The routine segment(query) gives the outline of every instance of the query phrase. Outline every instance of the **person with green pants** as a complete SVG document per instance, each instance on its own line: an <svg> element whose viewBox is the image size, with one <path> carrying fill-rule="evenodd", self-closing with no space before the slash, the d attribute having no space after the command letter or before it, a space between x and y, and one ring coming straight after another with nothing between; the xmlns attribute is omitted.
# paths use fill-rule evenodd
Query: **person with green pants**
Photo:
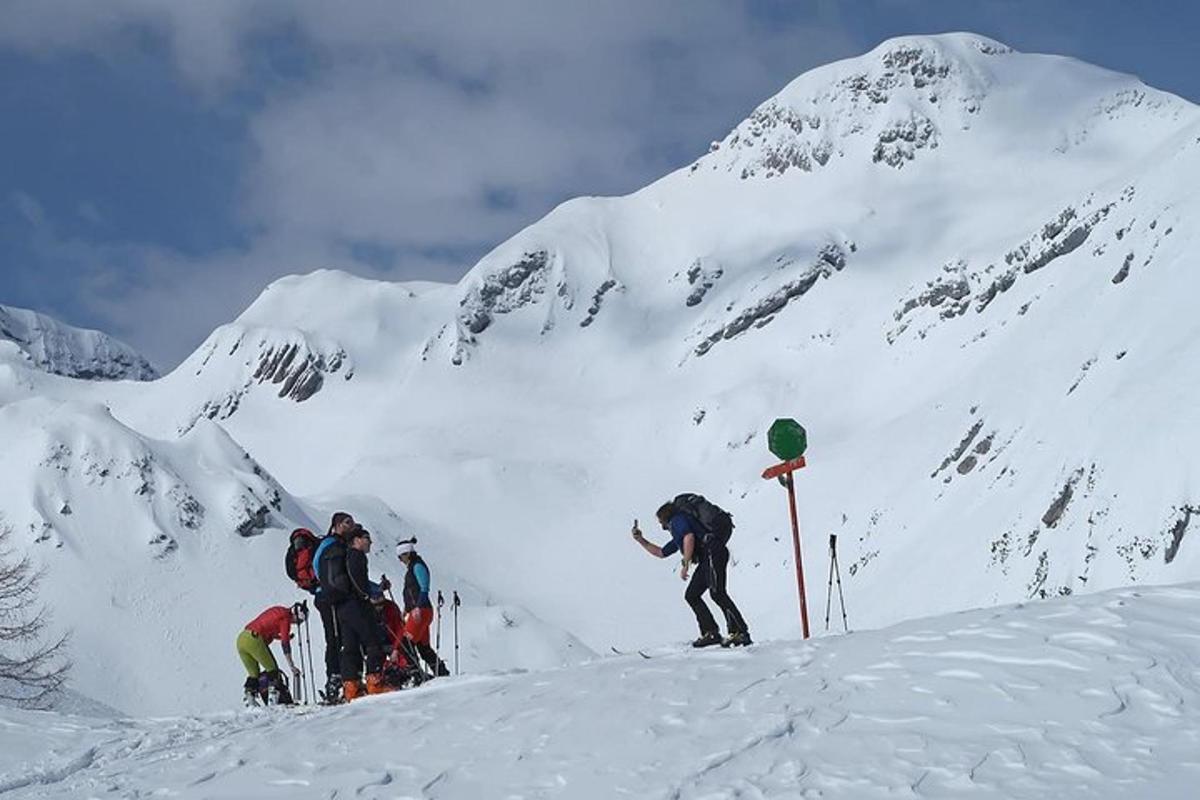
<svg viewBox="0 0 1200 800"><path fill-rule="evenodd" d="M301 679L300 672L293 662L290 643L292 625L302 623L307 617L308 611L306 603L296 603L290 609L282 606L274 606L266 610L249 623L239 634L236 641L237 652L248 673L244 688L244 699L247 705L258 705L260 701L265 704L271 697L275 703L290 705L293 700L270 649L270 644L278 638L281 642L283 652L296 684ZM260 688L260 677L264 673L268 679L267 688Z"/></svg>

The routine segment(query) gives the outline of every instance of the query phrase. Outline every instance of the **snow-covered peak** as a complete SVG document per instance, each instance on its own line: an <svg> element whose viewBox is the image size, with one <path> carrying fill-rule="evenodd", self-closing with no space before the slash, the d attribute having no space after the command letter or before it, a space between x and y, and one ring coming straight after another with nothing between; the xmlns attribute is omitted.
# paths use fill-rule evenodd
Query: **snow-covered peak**
<svg viewBox="0 0 1200 800"><path fill-rule="evenodd" d="M987 119L987 126L1011 136L1081 123L1088 111L1112 112L1126 105L1148 110L1165 106L1176 115L1187 103L1144 86L1138 79L1065 58L1019 53L1001 43L972 33L890 38L867 54L826 65L805 73L759 107L722 141L713 143L708 154L690 169L730 172L742 178L771 178L793 171L807 174L843 160L855 164L869 163L899 169Z"/></svg>
<svg viewBox="0 0 1200 800"><path fill-rule="evenodd" d="M27 356L33 365L44 371L68 377L84 379L149 381L159 377L158 372L148 360L131 347L99 331L76 328L39 313L30 310L0 305L0 339L14 342Z"/></svg>

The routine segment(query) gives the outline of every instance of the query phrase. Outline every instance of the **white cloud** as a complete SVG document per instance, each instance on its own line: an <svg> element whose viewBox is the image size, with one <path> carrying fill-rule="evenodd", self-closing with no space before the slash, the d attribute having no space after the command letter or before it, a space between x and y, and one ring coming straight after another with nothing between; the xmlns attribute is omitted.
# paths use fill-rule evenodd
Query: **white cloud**
<svg viewBox="0 0 1200 800"><path fill-rule="evenodd" d="M135 29L166 37L180 75L218 113L246 113L251 155L240 178L239 217L252 243L241 251L218 251L196 260L133 242L123 248L95 247L92 255L129 272L129 291L86 299L115 322L113 326L164 364L176 360L211 328L235 315L273 276L322 266L339 266L369 273L375 268L352 259L347 243L364 242L405 253L472 248L504 239L567 196L631 191L696 155L801 70L859 49L835 30L815 26L768 30L750 21L741 3L718 1L566 3L561 0L447 0L421 5L369 0L354 3L211 0L193 4L160 0L60 1L12 0L0 14L0 45L46 56L81 48L117 59ZM255 85L247 48L264 47L258 33L297 36L314 58L303 80L274 76L270 84ZM248 113L233 101L234 91L249 88L265 98ZM429 276L430 262L403 254L399 272ZM71 250L84 264L86 243L74 242Z"/></svg>

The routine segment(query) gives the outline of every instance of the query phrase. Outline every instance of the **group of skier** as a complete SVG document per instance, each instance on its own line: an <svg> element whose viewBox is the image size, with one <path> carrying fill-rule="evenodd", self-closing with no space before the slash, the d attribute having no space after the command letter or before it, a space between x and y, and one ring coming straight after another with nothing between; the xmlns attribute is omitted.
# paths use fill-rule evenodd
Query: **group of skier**
<svg viewBox="0 0 1200 800"><path fill-rule="evenodd" d="M352 700L364 694L378 694L422 682L429 675L442 676L450 673L429 642L434 609L430 599L430 572L411 539L397 545L397 556L405 568L401 608L390 596L391 584L384 575L378 584L369 580L367 568L372 536L349 513L334 513L327 533L321 540L305 527L294 530L285 561L287 574L302 589L311 594L324 628L326 685L322 700L328 703ZM631 536L651 555L664 559L678 552L681 558L680 577L689 583L684 596L695 615L700 632L693 647L751 645L749 627L725 588L729 557L728 542L734 528L730 514L696 494L682 494L656 510L658 524L672 536L662 547L646 540L635 519ZM249 674L245 686L246 702L293 702L289 688L268 647L278 638L296 686L303 679L291 656L292 627L306 622L309 613L307 601L289 607L272 606L246 625L237 638L237 650ZM707 591L724 615L728 634L725 638L702 596Z"/></svg>
<svg viewBox="0 0 1200 800"><path fill-rule="evenodd" d="M397 556L405 570L402 588L402 609L391 596L391 584L385 576L376 584L367 574L372 535L345 512L334 513L327 534L319 539L306 527L294 530L285 560L286 572L299 588L311 594L323 625L326 681L322 699L326 704L352 700L363 695L383 693L424 681L428 677L450 674L430 643L430 629L433 618L429 568L416 550L416 538L397 544ZM237 638L237 651L248 673L243 693L247 704L270 703L290 704L294 699L269 647L278 638L292 675L291 686L299 685L303 678L291 655L292 627L305 623L310 612L306 601L287 607L273 605L245 626Z"/></svg>

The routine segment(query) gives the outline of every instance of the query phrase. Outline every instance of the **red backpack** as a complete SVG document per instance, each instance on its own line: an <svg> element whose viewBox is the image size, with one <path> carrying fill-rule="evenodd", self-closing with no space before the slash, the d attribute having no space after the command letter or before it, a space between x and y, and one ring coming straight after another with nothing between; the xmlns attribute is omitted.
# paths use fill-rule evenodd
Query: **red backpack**
<svg viewBox="0 0 1200 800"><path fill-rule="evenodd" d="M318 581L313 568L313 556L319 541L310 529L304 528L297 528L292 533L289 547L285 556L285 569L289 577L303 590L313 592L317 589Z"/></svg>

